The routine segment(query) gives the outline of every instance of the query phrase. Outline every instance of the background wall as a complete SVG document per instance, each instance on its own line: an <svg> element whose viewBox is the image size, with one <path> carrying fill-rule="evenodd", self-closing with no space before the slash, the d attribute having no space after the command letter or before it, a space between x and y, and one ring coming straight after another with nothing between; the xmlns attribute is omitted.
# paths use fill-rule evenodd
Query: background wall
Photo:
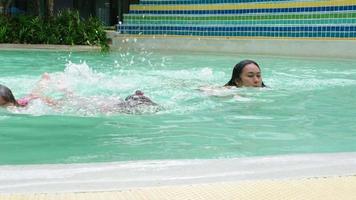
<svg viewBox="0 0 356 200"><path fill-rule="evenodd" d="M118 26L118 32L124 34L157 35L177 35L200 36L229 37L268 38L331 38L356 39L356 1L354 0L283 0L223 0L219 1L215 0L141 0L139 4L131 4L129 14L123 15L123 24Z"/></svg>

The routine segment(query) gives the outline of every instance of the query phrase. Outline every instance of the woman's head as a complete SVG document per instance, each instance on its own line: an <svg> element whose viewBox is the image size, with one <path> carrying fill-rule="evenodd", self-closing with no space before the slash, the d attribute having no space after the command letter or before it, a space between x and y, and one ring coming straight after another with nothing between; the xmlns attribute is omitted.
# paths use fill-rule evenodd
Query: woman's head
<svg viewBox="0 0 356 200"><path fill-rule="evenodd" d="M3 106L5 106L18 105L16 100L13 94L12 95L12 91L9 88L5 86L0 84L0 107Z"/></svg>
<svg viewBox="0 0 356 200"><path fill-rule="evenodd" d="M262 80L261 71L259 66L255 61L251 60L244 60L235 65L233 69L232 76L229 82L225 84L225 86L229 86L244 87L242 86L249 87L265 87L265 86Z"/></svg>

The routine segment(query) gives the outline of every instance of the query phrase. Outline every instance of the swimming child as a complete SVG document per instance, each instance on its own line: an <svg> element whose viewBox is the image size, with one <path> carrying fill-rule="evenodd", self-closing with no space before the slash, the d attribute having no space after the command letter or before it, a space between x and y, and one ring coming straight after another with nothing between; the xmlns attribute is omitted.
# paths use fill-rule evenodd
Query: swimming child
<svg viewBox="0 0 356 200"><path fill-rule="evenodd" d="M0 84L0 107L14 106L19 107L26 107L32 100L39 99L43 101L45 103L49 105L54 105L57 103L56 102L48 97L44 97L42 93L43 81L47 80L50 76L46 73L44 73L41 79L37 84L35 88L30 94L26 96L16 100L11 90L6 86Z"/></svg>
<svg viewBox="0 0 356 200"><path fill-rule="evenodd" d="M54 105L55 103L55 102L47 97L41 97L31 93L31 94L28 95L22 98L16 100L11 90L6 86L0 84L0 107L16 106L17 107L26 107L31 101L36 99L40 99L46 103L50 105Z"/></svg>
<svg viewBox="0 0 356 200"><path fill-rule="evenodd" d="M75 110L83 110L87 112L98 111L101 113L139 113L147 108L152 108L151 111L158 111L158 105L149 98L140 90L136 90L134 94L128 96L123 100L117 97L111 99L107 97L86 97L75 95L74 93L62 88L61 90L64 94L63 98L54 100L50 98L43 95L43 89L48 86L45 85L51 84L51 78L48 73L43 73L41 80L37 84L34 90L28 95L20 99L16 100L11 90L7 87L3 85L0 85L0 107L16 106L17 107L25 107L29 105L33 100L39 99L47 105L58 110L63 110L64 107L71 107Z"/></svg>

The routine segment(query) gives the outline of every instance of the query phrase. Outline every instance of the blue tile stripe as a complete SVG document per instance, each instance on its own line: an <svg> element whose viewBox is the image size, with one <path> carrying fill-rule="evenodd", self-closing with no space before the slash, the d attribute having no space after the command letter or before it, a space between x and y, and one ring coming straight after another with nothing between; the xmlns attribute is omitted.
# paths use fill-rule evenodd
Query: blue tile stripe
<svg viewBox="0 0 356 200"><path fill-rule="evenodd" d="M338 6L316 7L309 7L287 8L274 8L254 9L250 9L228 10L159 10L161 11L153 10L130 10L129 14L150 14L165 15L170 14L170 15L174 14L178 14L201 15L208 15L206 14L215 15L213 14L218 15L216 14L222 15L241 14L270 13L280 13L313 12L318 12L351 11L356 11L356 3L355 5L343 6Z"/></svg>
<svg viewBox="0 0 356 200"><path fill-rule="evenodd" d="M238 26L236 25L243 26L250 26L248 25L261 26L291 26L295 25L312 26L316 24L323 25L334 25L341 24L345 25L352 24L350 25L356 24L356 18L338 18L308 19L303 18L299 19L290 19L268 20L260 20L256 19L250 20L168 20L170 21L162 20L148 20L144 19L129 19L125 21L125 25L140 25L144 24L148 25L170 25L193 26Z"/></svg>
<svg viewBox="0 0 356 200"><path fill-rule="evenodd" d="M356 37L356 26L326 26L304 27L297 26L287 27L204 27L200 27L192 26L188 27L174 26L129 26L121 25L119 29L121 33L126 34L135 34L158 35L178 35L201 36L220 36L225 37L229 36L236 37L296 37L311 38L320 37L347 38Z"/></svg>
<svg viewBox="0 0 356 200"><path fill-rule="evenodd" d="M119 25L119 31L134 30L140 30L147 31L151 30L162 31L187 31L187 32L191 31L212 32L356 32L356 25L352 26L309 26L305 27L301 26L293 26L275 27L263 26L259 27L253 26L161 26L127 25Z"/></svg>
<svg viewBox="0 0 356 200"><path fill-rule="evenodd" d="M151 30L153 31L143 31L131 30L122 34L149 35L171 35L192 36L225 37L262 37L295 38L356 38L356 32L350 32L346 33L340 32L330 32L326 33L320 32L316 33L310 32L297 32L293 33L287 32L262 32L258 33L254 32L225 32L227 33L221 32L209 32L205 33L199 32L172 31L168 31L163 34L159 31Z"/></svg>
<svg viewBox="0 0 356 200"><path fill-rule="evenodd" d="M264 1L258 0L167 0L163 1L157 0L141 0L140 3L142 5L166 5L173 4L177 5L190 4L213 4L220 3L218 4L231 3L251 3L270 2L287 2L296 1L294 0L262 0Z"/></svg>

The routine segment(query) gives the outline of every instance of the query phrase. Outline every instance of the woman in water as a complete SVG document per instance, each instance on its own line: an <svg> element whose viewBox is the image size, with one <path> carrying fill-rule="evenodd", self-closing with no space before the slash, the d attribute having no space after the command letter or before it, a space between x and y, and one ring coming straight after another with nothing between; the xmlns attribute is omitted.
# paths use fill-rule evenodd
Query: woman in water
<svg viewBox="0 0 356 200"><path fill-rule="evenodd" d="M225 87L265 87L265 85L262 80L262 78L261 71L259 66L255 61L251 60L244 60L235 65L233 69L232 76L228 83L225 84Z"/></svg>
<svg viewBox="0 0 356 200"><path fill-rule="evenodd" d="M234 66L231 78L224 86L224 87L219 86L219 87L206 86L200 87L200 90L204 92L206 94L210 96L217 96L221 97L238 96L235 91L231 91L230 88L239 87L266 87L262 80L262 78L261 71L259 66L255 61L251 60L243 60Z"/></svg>

